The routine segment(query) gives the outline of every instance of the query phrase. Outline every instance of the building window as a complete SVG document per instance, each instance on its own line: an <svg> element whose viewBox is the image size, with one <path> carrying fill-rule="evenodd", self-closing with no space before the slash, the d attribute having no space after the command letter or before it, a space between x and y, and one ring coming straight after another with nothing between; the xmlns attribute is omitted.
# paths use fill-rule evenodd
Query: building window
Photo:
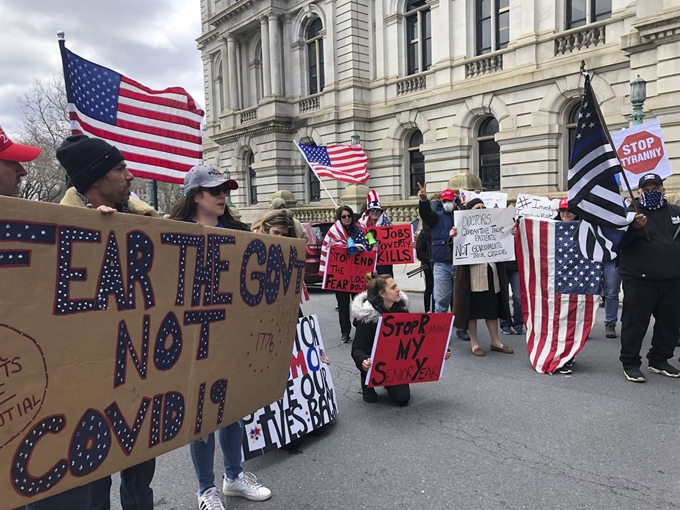
<svg viewBox="0 0 680 510"><path fill-rule="evenodd" d="M262 99L264 95L263 86L264 82L263 75L263 66L262 45L260 40L257 44L255 66L255 76L256 98L256 104Z"/></svg>
<svg viewBox="0 0 680 510"><path fill-rule="evenodd" d="M489 117L482 122L479 129L477 139L478 143L479 161L479 176L482 181L484 188L488 190L500 190L500 148L498 144L495 140L495 135L499 130L498 121L493 117Z"/></svg>
<svg viewBox="0 0 680 510"><path fill-rule="evenodd" d="M502 49L507 47L509 40L509 0L476 0L476 54L479 55Z"/></svg>
<svg viewBox="0 0 680 510"><path fill-rule="evenodd" d="M322 91L325 84L324 61L323 38L321 34L322 28L322 21L317 17L314 21L312 21L307 29L306 39L308 72L309 94L315 94Z"/></svg>
<svg viewBox="0 0 680 510"><path fill-rule="evenodd" d="M307 165L308 169L308 202L318 202L321 198L321 194L320 190L321 188L319 179L316 175L314 171ZM312 146L316 146L316 143L312 140L308 139L302 143Z"/></svg>
<svg viewBox="0 0 680 510"><path fill-rule="evenodd" d="M408 146L409 166L409 195L414 196L418 194L419 188L418 183L422 184L425 183L425 165L424 156L420 151L420 146L423 142L423 137L421 131L416 131L411 135Z"/></svg>
<svg viewBox="0 0 680 510"><path fill-rule="evenodd" d="M568 160L571 160L571 155L574 145L575 140L578 117L580 109L580 102L574 105L569 113L567 126L568 132Z"/></svg>
<svg viewBox="0 0 680 510"><path fill-rule="evenodd" d="M410 75L425 71L431 67L432 61L432 46L431 13L430 9L425 0L408 0L406 6L405 20L406 22L406 32L407 74Z"/></svg>
<svg viewBox="0 0 680 510"><path fill-rule="evenodd" d="M591 23L611 18L612 6L611 0L567 0L566 7L567 7L566 18L566 29L576 28Z"/></svg>
<svg viewBox="0 0 680 510"><path fill-rule="evenodd" d="M224 84L223 76L224 76L221 56L217 54L213 62L213 88L214 116L216 120L224 109L224 92L223 82Z"/></svg>
<svg viewBox="0 0 680 510"><path fill-rule="evenodd" d="M248 182L249 198L250 205L256 205L258 202L258 198L256 180L256 173L253 167L255 160L253 152L250 152L247 156L246 160L247 164L248 177L247 182Z"/></svg>

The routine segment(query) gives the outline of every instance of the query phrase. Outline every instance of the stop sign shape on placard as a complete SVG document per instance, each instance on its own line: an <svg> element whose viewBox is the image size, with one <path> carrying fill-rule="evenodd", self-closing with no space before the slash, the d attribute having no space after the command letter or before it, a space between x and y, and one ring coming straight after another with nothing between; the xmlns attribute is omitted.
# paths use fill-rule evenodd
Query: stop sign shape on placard
<svg viewBox="0 0 680 510"><path fill-rule="evenodd" d="M662 140L657 136L647 131L642 131L626 137L617 152L621 165L629 172L636 174L643 174L653 171L664 156L664 150Z"/></svg>

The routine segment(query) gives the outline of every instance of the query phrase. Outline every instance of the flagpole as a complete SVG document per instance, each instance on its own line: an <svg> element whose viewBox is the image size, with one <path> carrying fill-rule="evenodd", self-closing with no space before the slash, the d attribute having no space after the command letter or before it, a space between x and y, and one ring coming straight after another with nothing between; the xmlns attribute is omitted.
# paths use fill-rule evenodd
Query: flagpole
<svg viewBox="0 0 680 510"><path fill-rule="evenodd" d="M320 184L326 192L334 205L337 210L338 205L337 204L328 190L324 184L319 177L315 170L312 166L304 153L299 146L298 142L294 139L294 143L305 160L308 163L310 170L311 168L313 172L319 181Z"/></svg>

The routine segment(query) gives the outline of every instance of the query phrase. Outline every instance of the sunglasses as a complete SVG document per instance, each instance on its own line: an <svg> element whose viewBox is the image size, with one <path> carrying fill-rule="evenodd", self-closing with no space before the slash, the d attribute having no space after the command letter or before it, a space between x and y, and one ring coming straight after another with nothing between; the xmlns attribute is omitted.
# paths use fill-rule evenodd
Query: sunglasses
<svg viewBox="0 0 680 510"><path fill-rule="evenodd" d="M352 216L350 215L343 215L342 214L341 219L352 219Z"/></svg>
<svg viewBox="0 0 680 510"><path fill-rule="evenodd" d="M202 188L201 187L201 191L203 191L207 192L214 197L218 197L223 191L225 195L229 195L230 189L226 186L216 186L218 187Z"/></svg>

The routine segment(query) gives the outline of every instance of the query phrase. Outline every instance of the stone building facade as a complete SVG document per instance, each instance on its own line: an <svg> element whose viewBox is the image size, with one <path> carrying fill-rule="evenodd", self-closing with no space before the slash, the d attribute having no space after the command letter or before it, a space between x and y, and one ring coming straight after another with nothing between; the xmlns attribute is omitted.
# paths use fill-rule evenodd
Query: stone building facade
<svg viewBox="0 0 680 510"><path fill-rule="evenodd" d="M271 195L282 188L293 192L301 205L328 204L328 200L293 144L293 140L320 145L348 143L356 133L369 157L370 187L379 190L383 202L399 203L413 202L418 182L427 182L429 192L443 189L451 175L466 171L480 176L488 189L541 194L566 190L568 160L583 83L580 67L582 59L593 76L593 86L610 131L629 126L631 110L629 82L639 74L647 82L646 119L659 118L674 171L680 175L680 4L675 0L356 0L201 0L202 34L197 43L202 53L206 96L205 161L229 172L242 185L232 198L247 221L268 207ZM346 184L324 178L330 192L337 200ZM667 187L680 187L680 177L670 177Z"/></svg>

